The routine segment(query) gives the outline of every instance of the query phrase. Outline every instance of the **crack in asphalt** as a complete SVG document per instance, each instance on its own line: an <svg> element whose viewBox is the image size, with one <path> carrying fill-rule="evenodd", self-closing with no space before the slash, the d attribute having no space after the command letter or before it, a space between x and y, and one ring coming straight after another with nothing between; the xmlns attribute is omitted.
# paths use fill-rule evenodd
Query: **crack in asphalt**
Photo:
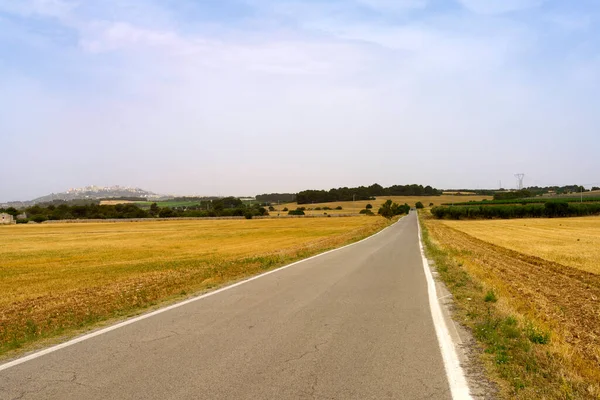
<svg viewBox="0 0 600 400"><path fill-rule="evenodd" d="M320 349L319 347L324 345L328 343L330 341L328 340L321 343L314 345L314 349L309 351L307 351L298 357L293 358L285 360L285 363L288 363L301 360L302 359L307 355L317 353Z"/></svg>

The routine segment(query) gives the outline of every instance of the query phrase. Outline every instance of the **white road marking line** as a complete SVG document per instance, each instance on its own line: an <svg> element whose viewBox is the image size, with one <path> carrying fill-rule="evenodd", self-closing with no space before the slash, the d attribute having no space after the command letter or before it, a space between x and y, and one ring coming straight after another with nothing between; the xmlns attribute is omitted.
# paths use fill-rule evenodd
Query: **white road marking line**
<svg viewBox="0 0 600 400"><path fill-rule="evenodd" d="M368 240L384 232L401 221L404 217L395 223L368 237L356 242L312 256L308 258L292 263L247 279L211 292L195 297L186 300L122 322L117 324L82 336L52 347L39 351L4 364L0 365L0 371L8 369L62 349L101 335L154 316L183 306L206 298L237 287L250 282L281 271L299 264L358 244Z"/></svg>
<svg viewBox="0 0 600 400"><path fill-rule="evenodd" d="M445 368L451 392L452 398L456 400L472 399L464 372L460 364L459 359L440 306L437 296L435 283L424 250L422 239L420 221L416 215L419 235L419 242L428 289L430 307L435 329Z"/></svg>

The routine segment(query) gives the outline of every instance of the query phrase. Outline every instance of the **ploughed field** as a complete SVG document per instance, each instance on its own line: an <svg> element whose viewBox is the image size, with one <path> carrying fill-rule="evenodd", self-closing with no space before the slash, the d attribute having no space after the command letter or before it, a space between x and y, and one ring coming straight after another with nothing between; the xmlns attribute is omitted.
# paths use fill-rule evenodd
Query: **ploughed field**
<svg viewBox="0 0 600 400"><path fill-rule="evenodd" d="M458 221L437 220L430 217L424 220L434 242L454 257L463 269L486 287L494 289L498 293L500 307L510 314L525 316L539 322L541 326L547 327L552 334L547 350L540 350L540 357L551 369L571 382L583 386L578 393L586 393L591 398L600 398L600 217L544 219L492 220ZM565 398L577 398L568 396L569 389L565 383L565 393Z"/></svg>
<svg viewBox="0 0 600 400"><path fill-rule="evenodd" d="M0 226L0 355L47 337L70 333L105 320L122 317L167 300L173 300L277 267L302 258L361 239L387 226L391 222L379 217L349 217L345 218L171 221L33 225Z"/></svg>

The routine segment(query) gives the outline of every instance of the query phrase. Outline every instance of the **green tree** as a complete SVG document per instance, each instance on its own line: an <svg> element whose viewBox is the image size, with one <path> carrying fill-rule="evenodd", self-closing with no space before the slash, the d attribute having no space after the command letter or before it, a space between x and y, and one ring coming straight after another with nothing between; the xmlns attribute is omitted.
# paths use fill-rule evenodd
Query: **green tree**
<svg viewBox="0 0 600 400"><path fill-rule="evenodd" d="M388 199L380 208L378 211L378 214L388 219L391 219L394 215L394 213L392 209L392 205L393 205L392 201Z"/></svg>

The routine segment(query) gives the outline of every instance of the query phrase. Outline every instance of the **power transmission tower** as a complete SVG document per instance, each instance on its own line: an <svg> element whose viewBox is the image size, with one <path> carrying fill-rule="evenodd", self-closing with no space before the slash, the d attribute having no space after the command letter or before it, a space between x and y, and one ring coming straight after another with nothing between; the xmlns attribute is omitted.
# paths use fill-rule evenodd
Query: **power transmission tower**
<svg viewBox="0 0 600 400"><path fill-rule="evenodd" d="M517 179L517 184L518 190L522 190L523 188L523 182L525 175L524 173L518 173L520 174L515 174L515 176Z"/></svg>

